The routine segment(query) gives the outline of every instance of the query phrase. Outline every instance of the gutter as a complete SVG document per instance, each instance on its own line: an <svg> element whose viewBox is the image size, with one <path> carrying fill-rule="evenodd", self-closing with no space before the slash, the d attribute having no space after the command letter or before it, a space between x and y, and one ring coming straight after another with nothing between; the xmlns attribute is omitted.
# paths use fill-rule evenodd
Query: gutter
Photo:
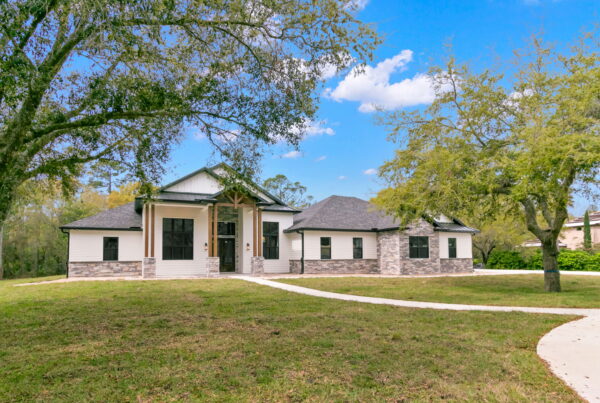
<svg viewBox="0 0 600 403"><path fill-rule="evenodd" d="M65 229L65 228L60 227L62 233L67 234L67 250L66 269L66 278L69 278L69 266L70 246L70 231L66 230Z"/></svg>

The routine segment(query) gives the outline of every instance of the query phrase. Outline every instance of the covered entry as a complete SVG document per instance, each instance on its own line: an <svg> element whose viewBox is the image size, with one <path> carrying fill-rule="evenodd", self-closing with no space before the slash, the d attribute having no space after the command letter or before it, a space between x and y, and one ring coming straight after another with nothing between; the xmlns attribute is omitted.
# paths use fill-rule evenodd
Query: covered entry
<svg viewBox="0 0 600 403"><path fill-rule="evenodd" d="M251 271L252 258L262 255L262 214L256 203L252 198L236 193L228 193L220 196L217 203L209 207L208 214L208 236L209 242L208 249L209 257L219 257L219 273L247 273Z"/></svg>

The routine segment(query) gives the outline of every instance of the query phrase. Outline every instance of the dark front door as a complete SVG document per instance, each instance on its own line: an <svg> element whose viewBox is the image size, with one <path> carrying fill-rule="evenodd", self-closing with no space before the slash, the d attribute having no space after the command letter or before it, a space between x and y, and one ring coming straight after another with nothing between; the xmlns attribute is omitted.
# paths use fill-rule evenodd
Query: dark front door
<svg viewBox="0 0 600 403"><path fill-rule="evenodd" d="M235 272L235 238L218 238L218 253L220 260L220 272Z"/></svg>

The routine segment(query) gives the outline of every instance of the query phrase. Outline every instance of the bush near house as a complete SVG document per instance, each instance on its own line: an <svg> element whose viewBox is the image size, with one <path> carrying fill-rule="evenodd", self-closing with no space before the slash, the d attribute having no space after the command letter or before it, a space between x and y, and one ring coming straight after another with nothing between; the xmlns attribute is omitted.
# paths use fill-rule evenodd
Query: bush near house
<svg viewBox="0 0 600 403"><path fill-rule="evenodd" d="M539 250L532 254L522 251L499 250L492 252L488 261L487 268L494 269L522 269L541 270L543 266L542 261L542 256ZM565 271L600 271L600 252L592 253L580 250L564 250L559 252L558 259L559 269Z"/></svg>

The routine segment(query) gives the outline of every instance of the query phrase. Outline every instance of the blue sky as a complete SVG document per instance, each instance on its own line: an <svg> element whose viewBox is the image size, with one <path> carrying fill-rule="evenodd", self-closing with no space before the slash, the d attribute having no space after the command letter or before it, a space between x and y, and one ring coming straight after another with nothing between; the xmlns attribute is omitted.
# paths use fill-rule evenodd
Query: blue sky
<svg viewBox="0 0 600 403"><path fill-rule="evenodd" d="M386 40L377 50L368 77L357 80L351 77L341 84L346 77L344 72L327 80L324 86L318 118L310 135L303 141L298 152L292 148L279 145L271 149L262 162L262 177L266 178L280 173L307 186L310 193L318 200L333 194L371 198L383 185L372 172L393 155L395 145L387 141L385 129L374 124L374 115L369 112L369 102L385 103L389 108L414 107L410 105L428 102L427 90L421 85L418 74L426 72L430 65L440 64L447 53L444 45L450 43L457 60L470 63L475 67L497 67L501 61L511 60L514 49L523 48L532 34L543 34L544 38L560 47L567 46L579 37L582 32L591 30L600 20L600 0L356 0L365 5L359 16L363 21L376 24L377 30ZM168 182L207 164L219 161L211 157L211 149L207 140L195 138L191 133L174 151L164 182ZM590 202L579 198L571 212L580 215ZM368 88L374 82L385 83L383 92L369 93Z"/></svg>

